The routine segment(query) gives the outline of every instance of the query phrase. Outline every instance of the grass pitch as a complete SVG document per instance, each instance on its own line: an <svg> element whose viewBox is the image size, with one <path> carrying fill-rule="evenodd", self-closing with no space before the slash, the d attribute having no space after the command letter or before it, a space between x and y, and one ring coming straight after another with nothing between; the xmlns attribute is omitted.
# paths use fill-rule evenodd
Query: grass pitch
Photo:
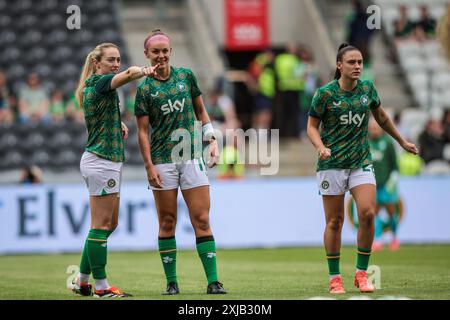
<svg viewBox="0 0 450 320"><path fill-rule="evenodd" d="M109 252L107 272L110 283L134 295L133 299L196 300L207 299L239 299L254 300L277 299L308 299L314 297L323 297L345 299L361 295L353 285L353 278L356 261L356 247L344 247L341 252L341 269L347 294L338 297L328 294L327 265L323 248L296 248L229 250L217 250L219 276L229 294L216 296L206 295L206 281L200 260L195 251L179 251L177 257L178 278L181 292L178 296L160 296L165 287L165 280L158 252ZM373 299L389 296L406 297L413 299L450 299L450 245L435 245L431 246L402 246L399 252L382 251L372 254L370 265L380 266L381 289L367 296ZM36 255L0 256L0 299L95 299L76 296L66 288L66 281L69 276L66 272L69 265L78 265L80 254L62 254L60 255Z"/></svg>

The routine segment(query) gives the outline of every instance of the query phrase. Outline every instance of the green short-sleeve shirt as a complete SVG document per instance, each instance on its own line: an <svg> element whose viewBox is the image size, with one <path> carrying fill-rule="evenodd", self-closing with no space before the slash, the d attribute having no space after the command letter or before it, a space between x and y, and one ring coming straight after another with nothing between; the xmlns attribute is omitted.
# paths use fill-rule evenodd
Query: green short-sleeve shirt
<svg viewBox="0 0 450 320"><path fill-rule="evenodd" d="M331 157L326 160L318 160L317 167L317 171L332 169L353 169L363 167L372 164L369 144L368 139L368 122L371 109L375 109L379 107L381 103L376 89L372 81L364 81L358 80L356 87L350 91L345 91L341 89L337 80L334 80L317 90L313 98L309 114L310 116L315 117L321 120L320 136L326 148L331 148Z"/></svg>
<svg viewBox="0 0 450 320"><path fill-rule="evenodd" d="M149 120L151 128L151 156L153 164L173 163L178 159L172 159L172 152L174 148L181 140L172 139L178 129L186 129L191 140L190 155L180 154L176 156L184 159L193 159L201 157L201 147L198 155L195 151L199 149L194 147L199 141L199 137L196 131L195 126L196 117L194 109L193 100L201 94L196 78L190 69L171 67L171 73L169 78L164 81L149 77L139 84L136 95L135 104L135 116L149 116Z"/></svg>
<svg viewBox="0 0 450 320"><path fill-rule="evenodd" d="M94 74L85 81L86 86L83 90L83 108L88 135L88 140L86 146L86 150L95 154L102 158L116 162L122 162L125 160L124 151L124 145L121 127L121 120L118 95L116 90L111 90L111 81L115 74L101 75Z"/></svg>

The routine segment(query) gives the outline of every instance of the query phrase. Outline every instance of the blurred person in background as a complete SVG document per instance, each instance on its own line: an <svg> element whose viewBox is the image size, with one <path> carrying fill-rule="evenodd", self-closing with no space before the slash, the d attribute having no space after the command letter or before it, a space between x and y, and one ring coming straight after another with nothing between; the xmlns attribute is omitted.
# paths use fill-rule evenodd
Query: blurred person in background
<svg viewBox="0 0 450 320"><path fill-rule="evenodd" d="M424 131L420 134L418 139L420 148L420 155L426 164L434 160L443 160L443 152L445 143L443 136L444 132L441 120L431 118L427 122Z"/></svg>
<svg viewBox="0 0 450 320"><path fill-rule="evenodd" d="M220 130L224 135L227 128L232 130L240 128L240 122L237 117L234 103L232 99L222 90L222 86L218 84L214 89L210 91L205 103L207 112L210 117L211 122L217 130Z"/></svg>
<svg viewBox="0 0 450 320"><path fill-rule="evenodd" d="M206 294L226 294L225 289L218 279L216 256L216 244L210 224L209 216L210 206L210 192L206 166L202 154L196 151L195 144L201 143L195 133L196 120L201 122L203 135L209 144L207 164L211 168L217 164L219 154L213 128L203 102L202 95L195 76L191 70L186 68L176 68L170 65L172 50L170 37L159 29L155 29L144 41L144 53L156 72L155 79L147 77L138 87L135 104L135 113L137 121L139 146L147 173L149 188L153 191L158 217L159 230L158 237L158 247L166 279L166 290L162 295L176 295L180 293L176 269L177 255L177 247L175 235L177 219L178 189L180 189L188 209L191 223L195 232L197 253L202 263L207 281ZM171 138L177 133L183 133L183 140L189 139L188 150L180 150L174 149L178 143Z"/></svg>
<svg viewBox="0 0 450 320"><path fill-rule="evenodd" d="M14 121L14 112L13 107L15 103L15 96L12 88L7 81L6 74L0 69L0 125L5 124L12 124Z"/></svg>
<svg viewBox="0 0 450 320"><path fill-rule="evenodd" d="M298 56L298 49L295 43L289 43L286 48L285 52L278 55L275 59L275 76L277 80L277 94L274 111L274 127L280 130L280 137L299 137L300 99L300 93L304 87L303 75L304 69L303 65Z"/></svg>
<svg viewBox="0 0 450 320"><path fill-rule="evenodd" d="M367 26L367 22L369 18L369 14L366 12L366 8L360 0L352 0L353 8L353 12L349 13L346 18L347 22L347 43L358 48L361 52L364 58L365 68L369 66L371 62L370 47L370 41L374 33L374 29L369 29Z"/></svg>
<svg viewBox="0 0 450 320"><path fill-rule="evenodd" d="M74 92L70 97L68 102L66 106L66 119L70 121L84 124L85 122L84 113L81 107L80 106L75 94Z"/></svg>
<svg viewBox="0 0 450 320"><path fill-rule="evenodd" d="M131 67L124 71L119 73L121 58L118 47L111 43L103 43L98 45L87 55L76 92L76 97L79 105L83 108L88 136L86 147L80 162L80 170L89 192L89 196L91 216L91 224L82 254L80 265L80 272L70 288L76 293L85 296L92 295L92 286L88 283L91 272L95 282L94 297L102 298L115 297L128 297L132 295L124 292L118 288L109 284L106 275L107 253L107 241L118 225L120 193L123 163L125 159L124 152L124 140L128 135L128 129L121 121L117 88L145 76L153 75L153 70L148 67Z"/></svg>
<svg viewBox="0 0 450 320"><path fill-rule="evenodd" d="M390 244L390 249L394 251L398 250L400 245L397 235L397 229L399 218L399 200L397 186L398 174L397 156L393 141L383 130L372 117L369 121L369 138L370 150L372 158L376 182L376 203L375 234L372 251L380 251L383 247L381 240L385 226L389 228L392 232L393 238ZM388 214L388 221L385 223L379 213L381 208L385 208Z"/></svg>
<svg viewBox="0 0 450 320"><path fill-rule="evenodd" d="M301 45L299 48L299 57L304 65L305 70L304 73L304 89L300 97L300 134L301 138L307 138L306 134L308 114L312 99L318 87L322 84L322 80L320 79L319 70L317 66L314 61L314 57L312 51L309 47L305 45Z"/></svg>
<svg viewBox="0 0 450 320"><path fill-rule="evenodd" d="M19 96L19 108L20 116L23 122L27 122L38 123L42 121L49 121L49 99L46 90L42 88L38 74L32 72L28 77L27 82L27 86L20 91Z"/></svg>
<svg viewBox="0 0 450 320"><path fill-rule="evenodd" d="M53 122L58 122L65 118L64 117L66 112L66 107L62 90L58 89L56 89L52 92L51 96L49 110L50 115Z"/></svg>
<svg viewBox="0 0 450 320"><path fill-rule="evenodd" d="M23 168L21 172L20 183L25 184L37 184L42 183L42 172L40 168L38 166L34 165L30 165Z"/></svg>
<svg viewBox="0 0 450 320"><path fill-rule="evenodd" d="M250 86L252 86L255 93L255 99L254 108L252 116L252 127L258 129L270 129L272 122L272 116L274 101L276 93L275 74L274 65L275 54L271 51L267 50L257 55L248 68L251 76L250 79L252 83Z"/></svg>
<svg viewBox="0 0 450 320"><path fill-rule="evenodd" d="M421 5L420 8L420 19L415 23L414 32L417 40L422 42L435 37L436 35L436 29L437 23L435 19L430 16L428 9L428 5Z"/></svg>
<svg viewBox="0 0 450 320"><path fill-rule="evenodd" d="M220 159L218 165L217 164L218 174L217 179L222 180L231 180L242 179L244 175L245 171L244 159L238 148L238 140L236 136L235 136L232 143L227 143L223 149L220 155Z"/></svg>
<svg viewBox="0 0 450 320"><path fill-rule="evenodd" d="M135 82L134 82L129 85L129 90L128 94L126 94L125 98L124 109L122 115L122 119L125 120L130 120L135 117L134 116L134 109L135 101L137 86Z"/></svg>
<svg viewBox="0 0 450 320"><path fill-rule="evenodd" d="M403 139L384 110L373 82L359 80L363 67L362 53L356 48L345 43L339 47L336 59L335 79L326 85L318 89L313 99L309 115L307 133L318 154L317 177L319 192L322 196L326 222L324 241L329 270L329 293L342 295L345 291L339 268L342 226L344 219L344 205L345 193L349 190L355 200L358 211L359 226L357 240L357 262L354 283L361 293L372 292L376 289L368 280L367 271L374 235L374 220L376 209L376 182L374 174L368 138L368 119L371 111L377 123L407 151L415 154L419 153L416 146Z"/></svg>
<svg viewBox="0 0 450 320"><path fill-rule="evenodd" d="M443 132L443 139L445 144L450 143L450 108L448 108L444 111L442 120Z"/></svg>
<svg viewBox="0 0 450 320"><path fill-rule="evenodd" d="M440 21L437 29L438 37L448 61L450 62L450 5L447 5L447 9L445 14Z"/></svg>
<svg viewBox="0 0 450 320"><path fill-rule="evenodd" d="M402 5L400 6L399 7L399 15L398 19L394 20L393 24L394 28L394 36L395 36L397 40L402 39L406 39L411 38L414 27L414 23L409 19L408 14L408 9L406 5Z"/></svg>

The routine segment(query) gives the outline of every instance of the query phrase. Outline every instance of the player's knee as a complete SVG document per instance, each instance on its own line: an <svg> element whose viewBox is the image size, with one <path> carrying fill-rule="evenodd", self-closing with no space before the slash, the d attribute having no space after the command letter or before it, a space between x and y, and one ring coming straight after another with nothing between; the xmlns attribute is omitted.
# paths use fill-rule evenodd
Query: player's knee
<svg viewBox="0 0 450 320"><path fill-rule="evenodd" d="M365 225L372 225L374 222L375 216L376 214L375 213L376 211L374 207L365 207L367 208L363 208L359 211L361 211L359 219L359 223Z"/></svg>
<svg viewBox="0 0 450 320"><path fill-rule="evenodd" d="M174 216L170 215L164 215L160 220L160 230L165 233L171 233L175 231L176 225L176 219Z"/></svg>
<svg viewBox="0 0 450 320"><path fill-rule="evenodd" d="M343 223L343 218L341 217L334 217L336 218L332 218L327 221L327 228L332 230L334 231L338 231L342 229Z"/></svg>
<svg viewBox="0 0 450 320"><path fill-rule="evenodd" d="M199 230L204 231L208 231L210 227L209 222L209 216L208 212L206 212L199 215L198 214L194 220L194 227Z"/></svg>

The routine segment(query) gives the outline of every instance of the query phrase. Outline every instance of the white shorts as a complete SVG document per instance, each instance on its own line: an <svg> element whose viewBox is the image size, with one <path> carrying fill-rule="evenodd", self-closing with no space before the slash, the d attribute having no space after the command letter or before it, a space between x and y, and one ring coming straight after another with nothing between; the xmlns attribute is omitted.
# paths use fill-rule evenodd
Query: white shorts
<svg viewBox="0 0 450 320"><path fill-rule="evenodd" d="M115 162L101 158L94 154L87 151L83 153L80 163L80 171L86 183L90 195L94 196L98 196L116 193L119 198L122 175L123 162Z"/></svg>
<svg viewBox="0 0 450 320"><path fill-rule="evenodd" d="M171 163L154 165L162 180L162 188L156 188L152 186L148 186L151 190L167 190L181 188L181 190L185 190L201 186L209 185L209 182L207 174L207 167L202 159L194 159L181 162L182 163Z"/></svg>
<svg viewBox="0 0 450 320"><path fill-rule="evenodd" d="M317 178L319 189L319 195L341 195L355 187L364 184L371 184L376 185L375 177L372 164L363 168L353 169L334 169L324 170L317 172Z"/></svg>

